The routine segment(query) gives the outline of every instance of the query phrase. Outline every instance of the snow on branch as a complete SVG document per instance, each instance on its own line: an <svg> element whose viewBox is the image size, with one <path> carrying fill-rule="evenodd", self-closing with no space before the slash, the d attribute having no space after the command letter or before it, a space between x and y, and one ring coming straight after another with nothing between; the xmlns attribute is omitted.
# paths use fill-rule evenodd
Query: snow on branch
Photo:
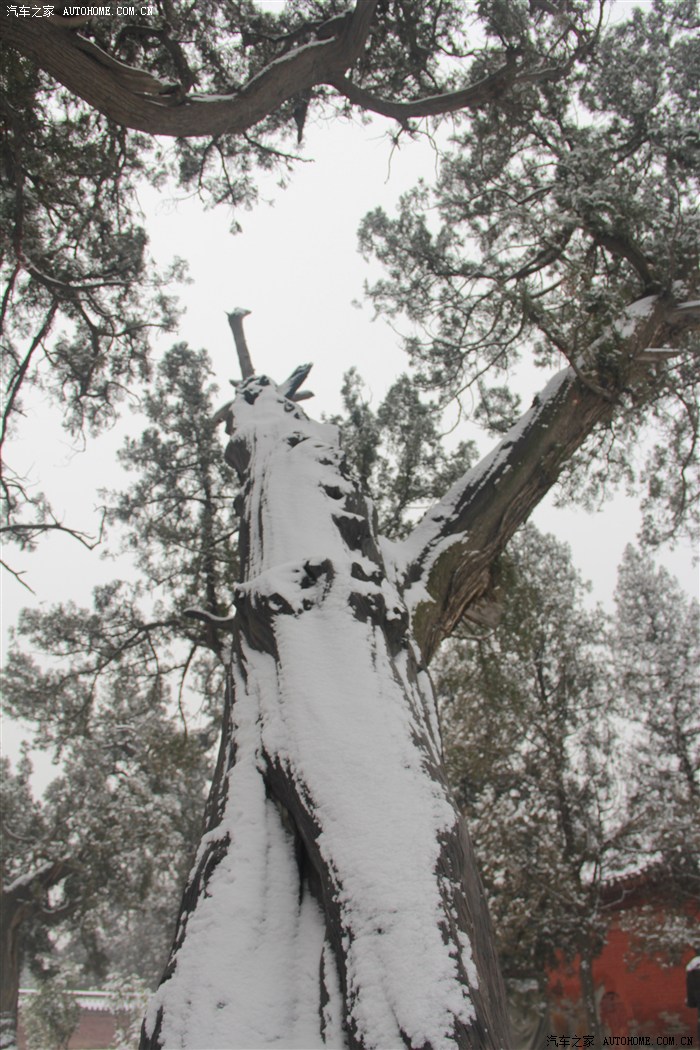
<svg viewBox="0 0 700 1050"><path fill-rule="evenodd" d="M422 98L396 101L382 98L351 81L345 74L364 51L378 0L358 0L351 12L330 19L316 30L314 39L281 54L237 90L223 95L187 93L192 81L186 64L180 70L181 83L167 83L146 71L122 63L76 30L84 20L55 17L36 20L7 19L4 29L7 42L39 65L71 91L122 126L154 134L181 137L194 137L246 132L290 98L300 96L316 85L329 85L354 105L404 123L410 118L433 116L484 106L514 87L562 79L593 43L585 37L564 64L529 69L518 66L515 53L509 54L504 65L488 76L461 89ZM174 64L184 65L177 44Z"/></svg>
<svg viewBox="0 0 700 1050"><path fill-rule="evenodd" d="M413 631L425 659L429 661L443 638L450 635L465 614L478 616L479 603L492 606L492 565L496 557L556 481L562 469L598 424L612 419L624 390L634 388L639 397L644 397L650 369L677 352L657 349L675 341L686 329L700 325L698 302L673 303L667 297L653 296L630 305L609 335L618 355L619 371L615 385L602 388L600 380L583 375L580 369L570 366L559 372L535 398L533 404L491 453L464 475L426 515L394 553L397 576L413 618Z"/></svg>
<svg viewBox="0 0 700 1050"><path fill-rule="evenodd" d="M396 552L398 574L404 581L406 602L412 615L414 634L427 660L433 655L442 639L453 631L466 609L489 595L492 562L555 481L564 463L596 423L610 414L612 405L581 383L570 366L558 373L535 399L533 404L491 453L465 474L425 516Z"/></svg>
<svg viewBox="0 0 700 1050"><path fill-rule="evenodd" d="M277 58L238 90L226 95L186 95L181 85L168 84L146 72L121 63L59 18L25 19L5 19L3 27L6 42L36 63L72 92L122 126L153 134L181 137L193 137L244 132L276 110L288 99L317 84L329 83L352 65L362 53L378 0L358 0L350 18L343 20L336 35L300 46Z"/></svg>
<svg viewBox="0 0 700 1050"><path fill-rule="evenodd" d="M308 399L314 395L311 391L299 389L307 377L311 370L313 364L309 363L297 367L287 379L280 385L279 389L281 394L288 399L296 402Z"/></svg>
<svg viewBox="0 0 700 1050"><path fill-rule="evenodd" d="M13 898L20 902L26 901L31 902L38 892L45 892L62 880L75 869L75 862L70 858L61 858L61 859L43 862L35 869L18 876L7 885L2 888L3 895L9 898Z"/></svg>

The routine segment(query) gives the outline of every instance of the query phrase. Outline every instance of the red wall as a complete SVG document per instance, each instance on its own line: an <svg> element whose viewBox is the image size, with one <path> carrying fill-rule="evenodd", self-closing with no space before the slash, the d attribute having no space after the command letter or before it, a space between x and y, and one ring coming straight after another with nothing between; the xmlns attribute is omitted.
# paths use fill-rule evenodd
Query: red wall
<svg viewBox="0 0 700 1050"><path fill-rule="evenodd" d="M112 1046L116 1029L114 1013L106 1010L82 1009L78 1026L68 1042L69 1050L105 1050ZM18 1027L18 1050L26 1050L26 1039L22 1025L20 1008L20 1015Z"/></svg>
<svg viewBox="0 0 700 1050"><path fill-rule="evenodd" d="M665 967L652 958L636 956L631 964L625 959L629 949L629 935L619 927L618 919L614 916L609 930L605 947L593 964L594 982L600 997L600 1018L609 1035L691 1035L696 1032L697 1012L685 1006L686 987L685 966L695 953L689 949L683 956L679 965ZM585 1014L580 1006L581 992L579 973L579 960L575 959L571 966L563 966L550 975L550 993L553 999L552 1022L557 1026L556 1035L586 1034ZM578 1027L575 1033L571 1025Z"/></svg>

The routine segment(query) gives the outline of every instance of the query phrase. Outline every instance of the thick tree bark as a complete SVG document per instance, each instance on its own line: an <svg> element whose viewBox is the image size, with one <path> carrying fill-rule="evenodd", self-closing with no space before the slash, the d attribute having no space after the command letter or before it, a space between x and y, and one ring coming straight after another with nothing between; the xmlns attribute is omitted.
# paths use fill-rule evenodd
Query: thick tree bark
<svg viewBox="0 0 700 1050"><path fill-rule="evenodd" d="M225 455L244 483L241 547L242 581L236 592L224 731L202 844L186 891L171 959L144 1023L142 1048L298 1046L452 1048L507 1046L509 1042L501 983L483 894L465 828L451 800L443 770L436 710L425 663L462 614L484 597L492 561L555 480L563 465L599 422L609 418L624 387L643 395L648 369L668 352L655 348L697 318L697 304L676 305L652 297L633 307L615 337L620 356L615 385L607 389L570 368L557 375L495 452L457 483L403 544L389 545L376 536L372 510L346 471L335 427L310 422L293 399L309 368L303 368L279 388L264 377L246 379L222 414L231 437Z"/></svg>
<svg viewBox="0 0 700 1050"><path fill-rule="evenodd" d="M603 358L613 350L617 366L607 385L571 366L556 374L494 451L461 478L429 512L396 552L397 572L412 618L414 637L428 663L442 640L450 635L465 614L478 616L478 604L489 595L493 561L557 480L563 468L599 424L612 420L623 392L633 390L639 401L649 392L650 372L671 355L667 347L673 347L682 331L700 326L700 304L696 301L678 304L665 297L651 296L634 304L598 349Z"/></svg>
<svg viewBox="0 0 700 1050"><path fill-rule="evenodd" d="M0 985L0 1050L15 1050L17 1043L17 1025L20 967L20 940L19 936L22 919L22 907L15 902L3 899L0 905L0 970L2 974Z"/></svg>
<svg viewBox="0 0 700 1050"><path fill-rule="evenodd" d="M330 1046L367 1047L501 1047L509 1043L501 985L484 898L467 834L445 782L432 686L410 637L407 611L388 577L369 506L346 471L335 427L312 422L264 376L242 382L232 407L227 455L243 480L242 584L238 587L224 737L207 816L207 828L185 897L171 960L144 1024L142 1047Z"/></svg>
<svg viewBox="0 0 700 1050"><path fill-rule="evenodd" d="M308 88L342 75L359 57L367 39L377 0L363 0L356 4L351 17L344 21L339 33L329 39L317 39L282 56L237 90L226 96L184 94L179 85L167 84L148 73L122 63L57 18L28 19L7 17L0 24L5 41L94 108L125 127L154 134L182 137L244 132L276 110L288 99Z"/></svg>
<svg viewBox="0 0 700 1050"><path fill-rule="evenodd" d="M91 106L125 127L157 135L195 137L245 132L291 99L318 85L327 85L355 106L400 121L483 107L514 87L561 79L590 42L583 42L566 65L555 67L543 62L538 69L519 66L512 55L499 70L466 87L423 98L397 101L380 97L356 85L345 75L364 50L378 0L360 0L347 18L332 19L319 29L317 38L278 57L242 86L226 95L187 94L190 83L170 84L143 70L126 65L77 32L75 22L80 26L85 19L42 18L38 20L8 17L0 23L4 40Z"/></svg>

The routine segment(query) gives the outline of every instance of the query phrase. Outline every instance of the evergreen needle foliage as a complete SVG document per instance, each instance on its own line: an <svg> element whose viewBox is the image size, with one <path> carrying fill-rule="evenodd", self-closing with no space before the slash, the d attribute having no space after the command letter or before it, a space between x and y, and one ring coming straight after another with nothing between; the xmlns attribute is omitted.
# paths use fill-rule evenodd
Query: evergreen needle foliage
<svg viewBox="0 0 700 1050"><path fill-rule="evenodd" d="M378 628L390 651L408 629L422 668L457 625L491 622L498 576L506 593L503 625L490 635L454 641L439 669L449 754L461 801L475 827L512 977L541 977L560 943L591 961L603 943L600 883L631 857L668 871L674 915L697 886L697 725L694 705L697 615L642 557L629 552L621 572L616 623L581 606L581 586L563 546L528 529L498 572L494 562L543 495L563 476L562 494L591 502L613 481L645 490L644 539L655 544L698 525L699 162L698 0L657 0L606 28L605 5L594 0L360 1L346 11L333 0L295 0L273 15L249 0L157 4L153 21L72 17L3 20L2 271L6 281L0 312L7 380L0 435L4 453L21 437L22 414L37 389L58 403L71 436L94 432L113 422L127 394L140 396L147 426L120 454L135 480L126 493L108 495L107 527L120 531L139 575L96 588L89 610L71 604L23 613L6 669L6 708L31 726L34 743L60 759L61 771L40 802L32 798L28 755L3 778L7 855L1 906L11 921L11 981L2 1019L11 1041L21 954L48 975L57 927L71 932L65 954L93 975L122 964L150 978L162 949L159 909L172 901L197 834L210 748L232 646L225 628L239 576L239 526L230 474L219 452L208 358L179 343L155 363L153 334L176 325L175 284L186 275L180 259L162 274L151 264L137 190L142 183L197 194L206 207L226 205L234 229L256 197L259 171L290 175L308 122L375 114L393 122L395 143L427 132L440 144L437 185L421 184L404 197L394 218L376 209L361 224L360 247L385 269L367 292L378 310L405 325L412 373L397 380L376 412L366 403L358 374L347 375L340 424L349 461L377 510L383 537L402 553L391 581L406 615L364 599L385 570L361 491L341 517L346 547L378 558L357 599L358 622ZM91 546L3 456L4 537L29 550L48 529L64 529ZM474 415L504 439L479 465L469 442L447 455L440 441L440 411L467 392L479 402ZM614 770L622 726L634 725L639 754L659 755L674 784L647 790L630 765L624 792ZM512 368L523 359L557 374L524 417L511 386ZM251 667L271 637L270 617L296 608L260 595ZM211 818L224 800L224 768L236 735L227 721ZM337 503L353 488L345 464L325 494ZM656 432L647 464L640 467L636 451L649 422ZM313 823L281 766L284 800ZM327 569L309 561L304 568L314 588ZM421 510L438 501L437 511L412 531ZM586 999L595 1026L594 988Z"/></svg>
<svg viewBox="0 0 700 1050"><path fill-rule="evenodd" d="M639 952L674 958L693 942L697 917L688 906L700 893L700 840L696 826L700 780L699 643L698 603L689 599L669 574L630 546L619 569L616 616L586 606L586 587L573 566L568 546L528 526L510 547L501 565L502 621L493 632L454 638L439 661L437 679L449 771L475 839L492 908L502 965L514 999L520 987L537 986L541 1012L546 1010L547 968L578 955L589 965L603 947L612 907L603 890L620 873L641 872L648 876L651 898L647 908L631 910L626 919ZM594 998L586 997L591 1033L599 1024Z"/></svg>

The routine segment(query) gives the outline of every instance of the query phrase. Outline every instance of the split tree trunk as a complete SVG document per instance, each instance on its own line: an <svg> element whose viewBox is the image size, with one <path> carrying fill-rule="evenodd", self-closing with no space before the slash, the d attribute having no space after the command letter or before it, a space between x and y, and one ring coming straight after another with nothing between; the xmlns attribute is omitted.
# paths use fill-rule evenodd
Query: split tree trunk
<svg viewBox="0 0 700 1050"><path fill-rule="evenodd" d="M410 634L406 606L391 579L375 532L372 510L346 472L335 427L312 422L265 377L244 381L233 405L227 456L243 481L242 582L237 591L225 730L202 845L188 886L171 960L144 1024L142 1048L333 1047L494 1048L509 1044L502 989L484 897L464 825L450 798L443 770L435 704L429 679Z"/></svg>
<svg viewBox="0 0 700 1050"><path fill-rule="evenodd" d="M236 592L222 742L200 849L184 898L171 959L143 1024L142 1050L322 1047L481 1050L509 1045L503 993L482 889L464 825L450 798L443 770L435 704L426 665L438 645L464 614L478 617L488 593L492 561L556 480L562 468L597 425L613 418L622 390L633 388L639 398L650 396L649 374L668 354L664 348L697 319L697 305L652 296L634 305L610 338L619 366L614 389L564 368L492 454L455 484L401 545L377 538L372 510L346 471L335 427L310 422L295 402L304 369L279 388L263 377L245 379L224 415L231 438L225 455L243 480L242 581Z"/></svg>

